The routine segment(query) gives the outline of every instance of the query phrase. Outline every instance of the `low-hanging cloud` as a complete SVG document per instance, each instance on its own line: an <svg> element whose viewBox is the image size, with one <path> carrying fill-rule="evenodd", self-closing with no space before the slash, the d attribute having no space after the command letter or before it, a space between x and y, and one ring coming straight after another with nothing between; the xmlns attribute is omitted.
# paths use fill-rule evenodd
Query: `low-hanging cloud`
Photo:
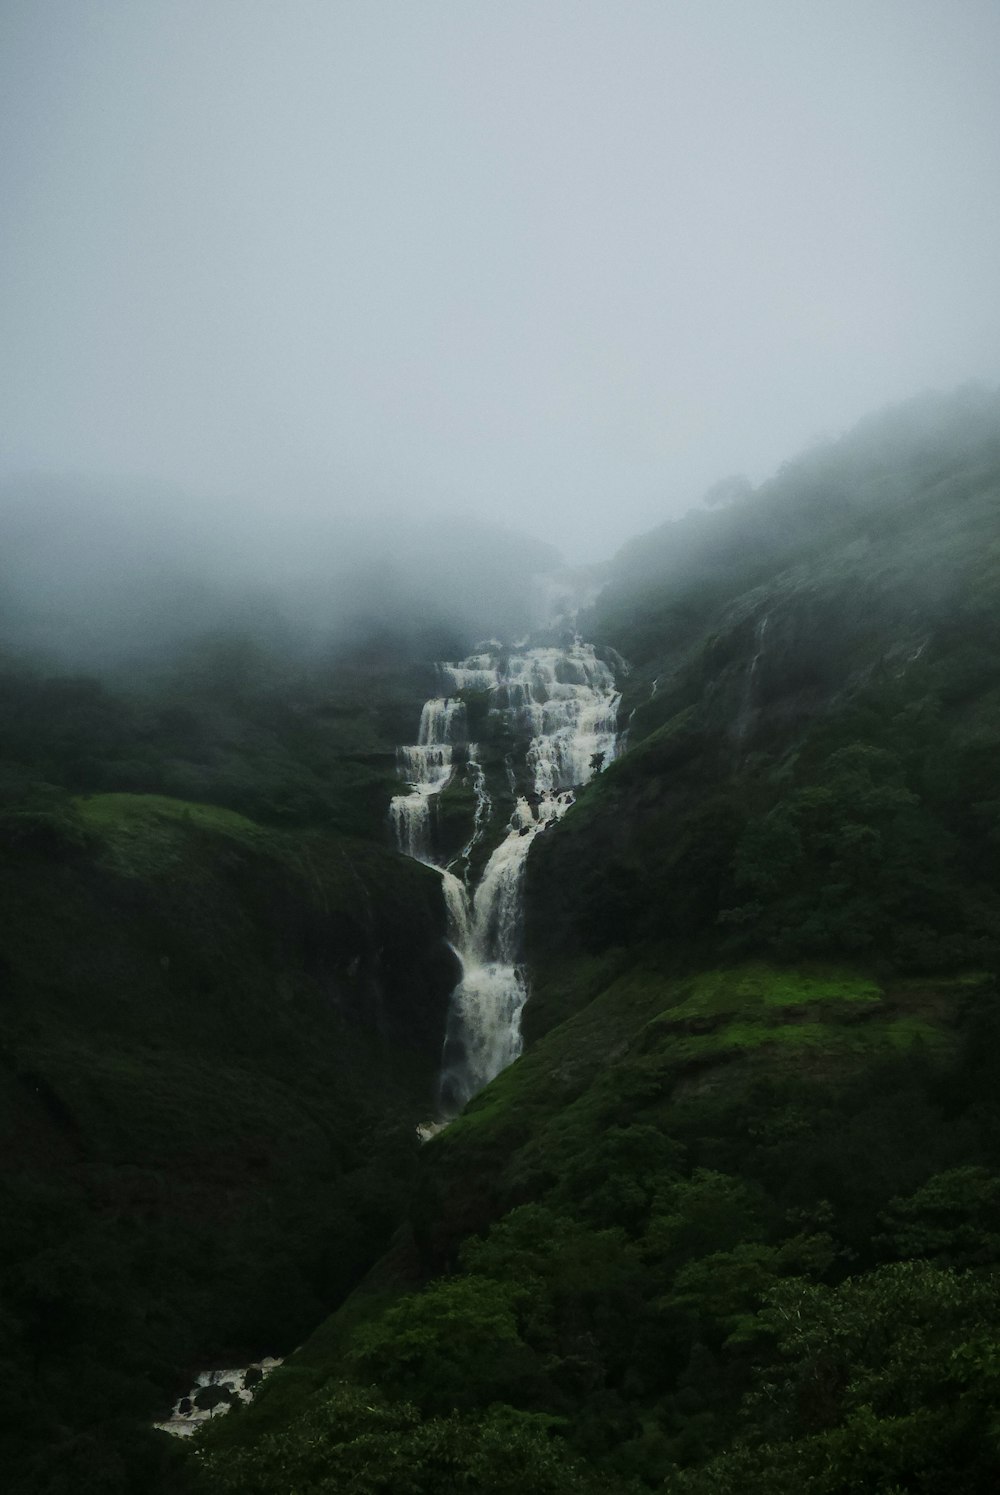
<svg viewBox="0 0 1000 1495"><path fill-rule="evenodd" d="M501 6L379 0L363 5L177 0L8 0L0 14L0 184L6 224L0 247L0 426L6 472L71 472L199 493L210 508L236 496L308 527L313 509L366 516L375 525L457 512L531 531L575 560L605 557L632 534L686 507L727 471L760 479L819 430L834 432L876 407L925 387L1000 377L1000 115L994 77L1000 14L991 0L887 0L877 5L802 6L791 0L691 5L650 0L510 0Z"/></svg>

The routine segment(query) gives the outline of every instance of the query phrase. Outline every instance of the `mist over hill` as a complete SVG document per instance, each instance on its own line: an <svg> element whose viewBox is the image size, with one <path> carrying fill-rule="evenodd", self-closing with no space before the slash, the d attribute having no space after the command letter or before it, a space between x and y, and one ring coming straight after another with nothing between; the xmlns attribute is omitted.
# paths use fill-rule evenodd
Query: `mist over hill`
<svg viewBox="0 0 1000 1495"><path fill-rule="evenodd" d="M363 0L4 0L0 5L0 1467L3 1495L988 1495L1000 1488L1000 591L1000 9L995 0L689 4L689 0Z"/></svg>
<svg viewBox="0 0 1000 1495"><path fill-rule="evenodd" d="M945 498L948 486L954 490L957 524L964 492L993 481L1000 439L1000 392L986 385L971 385L946 393L929 391L869 416L835 440L820 441L783 463L776 474L754 489L745 478L728 479L709 488L700 507L626 543L614 558L610 587L601 604L606 613L621 598L655 611L658 593L674 603L701 588L707 597L725 588L747 587L799 556L819 558L842 537L864 545L888 532L896 518L901 524L920 496ZM921 577L910 577L914 606L921 602ZM641 664L642 647L633 639L630 657ZM932 590L935 578L928 567L925 583Z"/></svg>
<svg viewBox="0 0 1000 1495"><path fill-rule="evenodd" d="M465 651L480 637L517 637L543 621L544 597L537 578L559 568L554 548L505 528L469 518L446 519L413 512L346 514L331 506L290 502L198 504L183 494L118 483L105 485L38 478L7 482L0 494L0 611L6 648L55 666L91 670L139 683L144 670L162 668L171 655L205 633L231 632L303 661L382 646L412 659Z"/></svg>
<svg viewBox="0 0 1000 1495"><path fill-rule="evenodd" d="M579 589L584 647L557 629L536 652L509 647L562 585L543 546L480 526L371 528L195 514L155 497L46 486L9 492L4 517L0 762L0 1104L6 1119L0 1276L6 1310L5 1457L17 1495L69 1495L86 1482L110 1495L279 1495L292 1475L319 1493L484 1490L780 1494L809 1485L839 1495L887 1468L897 1488L983 1491L994 1484L994 1390L981 1337L998 1329L997 968L1000 955L995 767L1000 751L1000 398L974 387L908 402L792 459L766 484L724 479L698 509L632 541ZM507 1054L525 1051L422 1148L414 1127L434 1118L464 960L483 956L455 942L454 890L509 866L512 846L526 875L503 917L507 971L527 1001ZM210 1420L194 1458L151 1425L206 1366L243 1364L302 1345L244 1412ZM442 854L399 855L388 811L407 763L441 762L419 806ZM602 752L577 764L582 718L599 707ZM463 663L460 654L488 630L506 641ZM431 722L460 726L438 744Z"/></svg>

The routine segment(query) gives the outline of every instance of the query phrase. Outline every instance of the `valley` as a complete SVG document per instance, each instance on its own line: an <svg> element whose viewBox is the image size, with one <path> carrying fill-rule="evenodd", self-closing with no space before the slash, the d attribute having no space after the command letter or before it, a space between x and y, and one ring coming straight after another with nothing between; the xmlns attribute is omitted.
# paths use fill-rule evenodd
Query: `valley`
<svg viewBox="0 0 1000 1495"><path fill-rule="evenodd" d="M144 686L62 672L9 651L4 661L0 895L4 1149L5 1456L16 1495L261 1495L449 1491L699 1495L988 1490L996 1470L993 1338L1000 1329L998 754L1000 750L1000 415L995 394L968 392L914 401L790 462L769 483L643 536L592 577L579 615L489 641L443 617L321 654L254 637L206 637ZM155 1429L196 1373L282 1358L250 1400L181 1442Z"/></svg>

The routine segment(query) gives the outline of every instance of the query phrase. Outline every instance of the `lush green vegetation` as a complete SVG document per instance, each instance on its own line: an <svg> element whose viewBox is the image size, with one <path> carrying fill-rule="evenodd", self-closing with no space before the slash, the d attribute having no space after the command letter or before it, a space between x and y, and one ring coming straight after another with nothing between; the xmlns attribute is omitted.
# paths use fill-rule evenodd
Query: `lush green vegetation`
<svg viewBox="0 0 1000 1495"><path fill-rule="evenodd" d="M397 1245L389 1276L353 1299L262 1392L253 1411L214 1427L206 1441L207 1489L238 1474L247 1489L279 1489L280 1469L296 1469L305 1490L392 1490L391 1473L412 1457L410 1489L461 1489L497 1409L551 1450L537 1489L615 1489L792 1490L822 1476L821 1489L988 1489L997 1469L990 1431L1000 1410L989 1341L1000 1328L1000 1165L995 1050L984 1040L996 1023L996 989L986 978L884 984L841 970L748 967L664 980L650 953L646 975L620 978L539 1042L427 1148L407 1246ZM368 1407L345 1448L341 1407ZM444 1471L425 1455L428 1447L448 1451ZM428 1283L419 1293L405 1288L417 1270Z"/></svg>
<svg viewBox="0 0 1000 1495"><path fill-rule="evenodd" d="M995 962L1000 951L1000 895L996 875L999 816L994 767L1000 756L1000 412L993 396L920 403L787 467L771 484L730 508L675 527L623 556L594 621L601 637L637 663L624 688L631 750L590 787L556 836L541 841L529 869L533 954L544 966L649 940L669 941L695 963L757 951L786 959L852 956L886 970L944 970ZM528 1011L536 1032L545 1020L544 1000Z"/></svg>
<svg viewBox="0 0 1000 1495"><path fill-rule="evenodd" d="M22 1491L404 1495L466 1491L697 1495L984 1495L1000 1481L1000 883L1000 666L1000 409L993 395L919 401L791 464L771 483L627 547L590 622L602 647L633 662L623 685L629 749L536 844L528 864L530 998L524 1055L417 1155L411 1129L435 1055L449 970L434 876L344 832L379 833L391 742L410 736L426 681L386 666L363 705L359 673L266 685L257 666L228 698L190 669L172 683L202 736L172 739L158 703L14 672L0 872L6 1034L0 1094L15 1167L2 1247L7 1417ZM288 1345L320 1324L248 1408L215 1420L191 1452L137 1426L198 1354ZM468 837L475 796L465 775L437 807L456 853ZM505 752L473 692L466 703L498 785Z"/></svg>
<svg viewBox="0 0 1000 1495"><path fill-rule="evenodd" d="M987 1492L1000 1476L995 1340L1000 1332L1000 1131L996 967L1000 937L995 770L1000 742L999 424L996 399L973 394L900 412L792 465L765 489L643 541L622 555L592 622L602 643L634 661L624 686L630 749L538 844L529 863L529 937L533 979L526 1054L426 1148L410 1218L379 1270L264 1389L252 1411L213 1426L197 1463L207 1487L312 1491L507 1488L508 1468L478 1463L499 1417L507 1419L510 1458L533 1445L539 1490L718 1492Z"/></svg>

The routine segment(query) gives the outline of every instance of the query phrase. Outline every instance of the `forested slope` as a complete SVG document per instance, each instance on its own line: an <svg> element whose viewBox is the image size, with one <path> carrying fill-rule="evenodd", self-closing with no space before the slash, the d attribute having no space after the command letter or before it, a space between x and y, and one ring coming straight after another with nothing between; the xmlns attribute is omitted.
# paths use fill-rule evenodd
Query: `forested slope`
<svg viewBox="0 0 1000 1495"><path fill-rule="evenodd" d="M1000 1330L1000 1061L997 751L1000 746L1000 425L996 396L970 392L911 405L791 464L768 486L639 541L623 553L590 622L599 643L632 663L624 683L629 747L536 847L529 862L527 1052L423 1151L417 1197L390 1253L246 1411L213 1426L189 1475L201 1488L236 1492L611 1491L737 1492L987 1492L1000 1476L995 1340Z"/></svg>
<svg viewBox="0 0 1000 1495"><path fill-rule="evenodd" d="M774 481L729 509L676 525L690 564L680 566L663 531L621 555L592 622L599 637L633 662L625 687L629 751L587 790L559 835L540 846L531 868L531 953L538 964L664 939L687 960L760 951L783 957L852 955L885 970L948 969L995 960L1000 932L996 867L998 816L995 770L1000 742L1000 415L995 397L969 396L918 402L786 467ZM532 1006L535 1029L546 1021L544 997Z"/></svg>

